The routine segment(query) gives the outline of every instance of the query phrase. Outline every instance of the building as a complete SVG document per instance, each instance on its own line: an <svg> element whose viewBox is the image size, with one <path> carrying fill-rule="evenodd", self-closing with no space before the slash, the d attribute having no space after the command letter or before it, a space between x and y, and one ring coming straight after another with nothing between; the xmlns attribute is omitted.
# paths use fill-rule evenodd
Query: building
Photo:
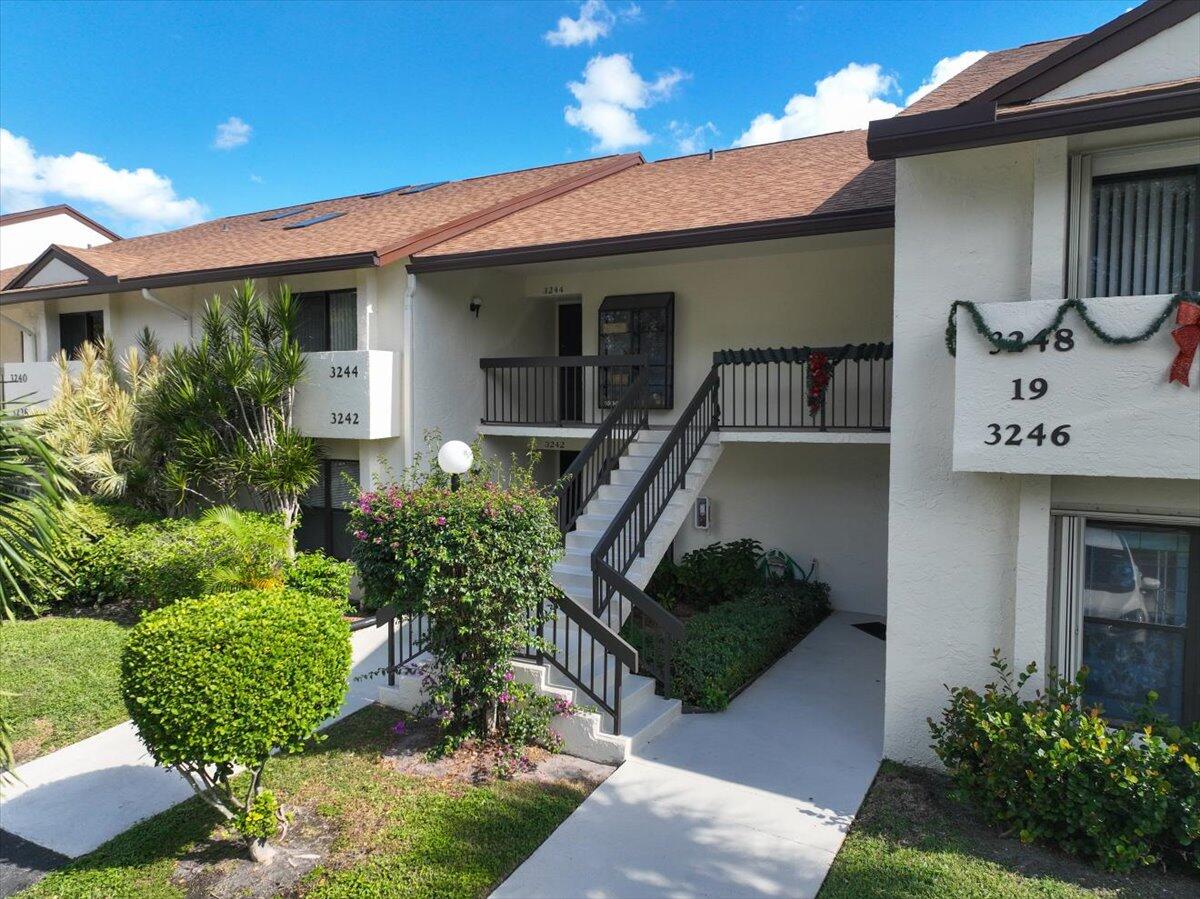
<svg viewBox="0 0 1200 899"><path fill-rule="evenodd" d="M51 245L57 243L70 246L93 247L122 239L118 235L68 205L62 204L0 215L0 271L29 263ZM7 360L20 360L36 358L36 351L32 344L32 335L25 333L10 321L4 330L0 358Z"/></svg>
<svg viewBox="0 0 1200 899"><path fill-rule="evenodd" d="M945 702L944 683L984 683L992 650L1069 670L1083 662L1123 673L1104 687L1106 704L1123 709L1136 688L1157 685L1178 718L1200 715L1200 405L1186 387L1164 380L1174 352L1168 325L1137 347L1104 346L1072 318L1061 325L1072 332L1020 353L992 354L961 311L957 357L947 354L945 328L952 301L969 300L1006 331L1043 327L1065 297L1088 297L1117 336L1153 320L1179 290L1196 288L1197 174L1200 169L1200 4L1152 0L1090 34L990 54L892 120L854 131L647 163L636 153L442 184L411 186L240 216L88 250L55 245L25 267L0 274L4 314L40 336L37 360L4 360L4 379L46 393L52 386L50 355L69 344L64 316L93 315L120 348L147 324L166 341L186 341L206 298L247 276L303 294L310 379L297 396L297 422L326 449L324 480L306 500L304 540L343 553L341 473L368 482L384 464L402 468L431 428L506 453L537 440L546 483L571 475L559 503L565 545L553 654L532 660L526 676L572 690L599 714L583 717L567 745L598 758L622 757L677 716L679 706L654 694L653 678L670 678L669 665L650 670L615 632L632 610L657 622L669 641L679 624L643 590L660 557L718 540L754 537L817 569L838 608L887 618L886 754L928 763L926 719ZM1037 395L1046 420L1021 419L998 386ZM393 700L410 702L412 685L400 684Z"/></svg>

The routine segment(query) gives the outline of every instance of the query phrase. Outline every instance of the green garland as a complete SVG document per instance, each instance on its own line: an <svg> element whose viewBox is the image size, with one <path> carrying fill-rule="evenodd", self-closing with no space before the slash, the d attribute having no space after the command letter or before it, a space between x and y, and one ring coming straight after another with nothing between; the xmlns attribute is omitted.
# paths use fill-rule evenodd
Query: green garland
<svg viewBox="0 0 1200 899"><path fill-rule="evenodd" d="M1078 299L1066 300L1059 306L1052 322L1028 340L996 336L996 332L988 326L974 302L958 300L951 304L945 336L946 346L951 356L956 356L957 335L956 312L960 306L968 310L977 331L998 351L1019 352L1032 345L1041 343L1060 327L1068 311L1074 309L1092 333L1104 343L1116 346L1130 344L1146 340L1160 330L1163 325L1182 302L1200 303L1200 292L1186 291L1174 296L1159 315L1140 333L1133 335L1111 335L1102 329L1091 316L1085 302Z"/></svg>

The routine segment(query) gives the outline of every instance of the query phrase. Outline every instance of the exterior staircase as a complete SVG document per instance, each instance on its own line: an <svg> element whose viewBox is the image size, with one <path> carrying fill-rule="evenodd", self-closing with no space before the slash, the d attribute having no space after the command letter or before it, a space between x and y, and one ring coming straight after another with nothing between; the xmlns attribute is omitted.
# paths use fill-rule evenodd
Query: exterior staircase
<svg viewBox="0 0 1200 899"><path fill-rule="evenodd" d="M518 681L533 685L540 693L569 701L585 710L555 721L554 730L562 736L564 752L598 762L616 764L637 753L638 748L667 728L681 713L681 701L657 696L654 678L633 673L613 656L597 649L596 643L580 637L580 629L571 625L565 613L558 609L554 619L544 627L545 638L556 644L558 661L575 676L569 678L554 664L518 659L512 664ZM667 432L642 429L626 448L606 485L600 486L576 520L574 529L565 536L565 554L552 570L552 581L571 599L589 611L593 608L593 582L590 565L590 554L662 444ZM643 588L685 521L722 451L715 434L705 444L689 468L685 485L676 491L647 541L644 554L626 575L638 588ZM620 734L615 733L613 714L597 709L584 690L572 682L616 684L618 666L622 666L620 682ZM380 702L410 711L422 702L419 676L400 674L394 686L380 687ZM600 619L614 633L618 631L630 607L612 603ZM401 647L406 643L409 624L403 624L398 635ZM625 613L619 622L617 608L624 608Z"/></svg>

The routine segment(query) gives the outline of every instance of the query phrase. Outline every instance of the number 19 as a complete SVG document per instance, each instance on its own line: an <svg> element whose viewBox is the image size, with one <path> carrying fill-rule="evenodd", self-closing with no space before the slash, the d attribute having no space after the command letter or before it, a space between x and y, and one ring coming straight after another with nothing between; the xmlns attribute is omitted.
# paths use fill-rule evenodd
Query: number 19
<svg viewBox="0 0 1200 899"><path fill-rule="evenodd" d="M1048 384L1046 379L1038 377L1029 380L1027 385L1029 396L1024 396L1023 385L1023 379L1019 378L1013 380L1014 391L1013 396L1013 400L1023 400L1027 399L1034 400L1042 398L1046 393L1048 389Z"/></svg>

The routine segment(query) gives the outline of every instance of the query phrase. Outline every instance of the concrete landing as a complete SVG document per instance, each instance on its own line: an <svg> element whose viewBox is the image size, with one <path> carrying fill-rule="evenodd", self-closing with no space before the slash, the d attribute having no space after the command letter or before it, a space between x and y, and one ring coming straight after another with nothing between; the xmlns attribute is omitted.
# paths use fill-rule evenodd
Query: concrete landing
<svg viewBox="0 0 1200 899"><path fill-rule="evenodd" d="M808 897L816 894L878 768L882 751L884 642L851 626L872 617L836 612L721 713L686 715L608 778L493 895L494 899L570 899L633 899L707 897Z"/></svg>

